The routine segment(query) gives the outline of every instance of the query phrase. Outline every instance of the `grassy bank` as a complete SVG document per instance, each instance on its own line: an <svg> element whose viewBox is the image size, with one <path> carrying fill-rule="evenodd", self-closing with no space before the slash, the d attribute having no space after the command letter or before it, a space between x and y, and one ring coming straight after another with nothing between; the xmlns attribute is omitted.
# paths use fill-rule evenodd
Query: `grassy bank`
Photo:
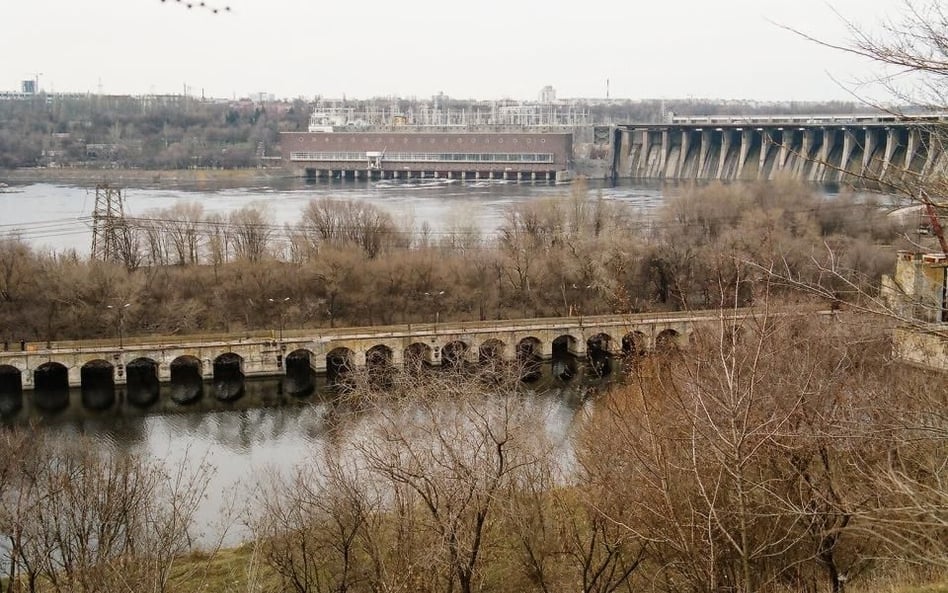
<svg viewBox="0 0 948 593"><path fill-rule="evenodd" d="M280 579L262 559L253 544L246 544L237 548L219 550L213 554L195 553L180 559L173 570L171 584L172 590L189 591L200 591L206 593L275 593L281 590ZM948 580L943 576L927 576L905 573L901 578L887 577L862 581L846 591L852 593L948 593Z"/></svg>
<svg viewBox="0 0 948 593"><path fill-rule="evenodd" d="M200 591L209 593L242 592L266 592L279 590L279 580L270 568L259 558L253 545L248 544L240 547L220 550L212 554L202 553L195 553L180 559L173 571L171 582L171 590L188 591Z"/></svg>
<svg viewBox="0 0 948 593"><path fill-rule="evenodd" d="M178 559L173 568L169 585L170 590L185 591L198 591L205 593L274 593L281 591L280 579L260 557L255 545L248 544L235 548L223 549L213 553L196 552ZM948 593L948 580L943 578L930 581L906 574L905 580L888 578L863 582L851 589L851 593ZM0 577L0 589L6 590L8 580ZM43 592L44 587L40 585L38 589Z"/></svg>

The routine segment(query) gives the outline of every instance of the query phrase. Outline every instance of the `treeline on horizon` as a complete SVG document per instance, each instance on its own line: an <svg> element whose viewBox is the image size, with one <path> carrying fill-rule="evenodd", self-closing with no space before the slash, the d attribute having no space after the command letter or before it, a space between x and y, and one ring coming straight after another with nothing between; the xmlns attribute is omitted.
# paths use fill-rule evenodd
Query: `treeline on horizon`
<svg viewBox="0 0 948 593"><path fill-rule="evenodd" d="M206 100L183 96L142 97L89 95L82 97L39 94L31 99L0 101L0 168L59 166L162 169L255 167L261 165L261 156L279 156L279 132L306 131L316 101L300 99L267 102ZM597 102L578 101L577 105L588 111L591 122L605 124L635 121L658 121L668 112L684 115L733 115L815 113L854 113L857 104L842 102L811 103L807 102L764 103L686 99ZM426 100L379 98L364 100L346 100L345 105L359 110L374 107L390 108L394 102L404 111L432 103ZM444 109L489 109L489 102L440 97L437 104Z"/></svg>
<svg viewBox="0 0 948 593"><path fill-rule="evenodd" d="M829 198L798 182L783 180L763 184L695 186L667 199L660 212L645 219L634 209L589 193L581 180L560 197L510 206L497 233L483 233L460 214L444 230L434 231L423 221L397 220L379 208L356 201L321 198L306 204L297 224L278 226L269 219L265 205L245 207L228 215L206 214L197 201L151 212L117 227L121 245L115 262L93 261L74 253L40 252L16 237L0 239L0 339L7 342L113 337L119 333L160 335L412 323L440 320L477 320L622 313L752 305L760 299L761 283L792 298L793 290L771 286L774 277L788 284L818 284L840 301L861 298L858 289L873 295L882 275L894 268L895 252L905 229L869 198L845 193Z"/></svg>

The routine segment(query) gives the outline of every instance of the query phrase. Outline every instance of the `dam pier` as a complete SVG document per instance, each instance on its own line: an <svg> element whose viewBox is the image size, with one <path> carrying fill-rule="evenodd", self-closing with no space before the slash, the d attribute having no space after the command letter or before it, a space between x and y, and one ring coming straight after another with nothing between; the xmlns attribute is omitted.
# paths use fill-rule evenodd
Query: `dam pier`
<svg viewBox="0 0 948 593"><path fill-rule="evenodd" d="M947 164L938 127L948 123L948 113L908 117L889 115L815 115L736 117L732 116L672 117L667 123L619 125L615 127L612 146L614 178L629 178L679 180L766 180L781 176L821 183L833 182L880 181L896 183L904 177L923 176Z"/></svg>

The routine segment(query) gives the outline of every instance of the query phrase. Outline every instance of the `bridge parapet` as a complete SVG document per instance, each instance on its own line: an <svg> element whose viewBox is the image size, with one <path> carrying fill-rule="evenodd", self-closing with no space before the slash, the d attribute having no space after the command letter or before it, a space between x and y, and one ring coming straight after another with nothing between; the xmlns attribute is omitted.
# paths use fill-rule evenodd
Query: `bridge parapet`
<svg viewBox="0 0 948 593"><path fill-rule="evenodd" d="M167 339L141 338L125 339L123 346L103 341L57 343L48 348L43 344L31 344L22 351L0 352L0 374L18 372L23 390L34 390L38 370L53 365L61 367L69 387L82 387L85 370L93 366L111 373L111 381L116 385L127 384L129 363L154 365L156 381L171 382L173 366L183 361L192 364L200 379L213 380L220 360L236 361L235 371L244 377L285 375L287 354L305 352L308 356L310 369L317 373L327 373L332 355L343 353L348 363L358 367L367 367L372 351L388 353L388 363L401 368L410 358L419 356L428 365L439 366L445 357L476 363L483 353L510 361L524 355L547 361L554 358L556 343L563 343L568 354L579 357L590 355L590 347L603 355L618 356L624 353L655 350L669 344L684 347L697 327L720 324L725 318L741 320L757 315L753 309L730 311L723 318L721 311L594 316L479 322L444 323L379 327L284 331L282 342L267 333L229 338L190 336Z"/></svg>

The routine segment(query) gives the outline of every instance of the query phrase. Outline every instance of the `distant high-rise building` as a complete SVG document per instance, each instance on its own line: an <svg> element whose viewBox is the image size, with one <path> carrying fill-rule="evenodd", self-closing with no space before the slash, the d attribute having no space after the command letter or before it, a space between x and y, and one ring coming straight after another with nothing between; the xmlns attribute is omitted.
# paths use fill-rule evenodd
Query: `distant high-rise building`
<svg viewBox="0 0 948 593"><path fill-rule="evenodd" d="M543 104L549 104L555 102L556 98L556 92L553 86L547 85L542 88L539 93L539 102Z"/></svg>

